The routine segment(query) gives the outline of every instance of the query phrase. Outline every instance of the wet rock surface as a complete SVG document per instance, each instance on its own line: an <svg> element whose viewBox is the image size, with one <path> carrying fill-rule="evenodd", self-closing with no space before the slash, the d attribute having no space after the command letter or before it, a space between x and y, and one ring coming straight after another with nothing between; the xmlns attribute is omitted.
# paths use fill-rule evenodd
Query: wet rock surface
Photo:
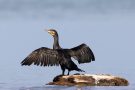
<svg viewBox="0 0 135 90"><path fill-rule="evenodd" d="M57 76L52 80L54 81L47 84L48 85L54 85L69 86L128 86L129 84L129 82L125 79L121 77L111 75L105 74L77 74L73 75L66 75L62 76L62 75Z"/></svg>

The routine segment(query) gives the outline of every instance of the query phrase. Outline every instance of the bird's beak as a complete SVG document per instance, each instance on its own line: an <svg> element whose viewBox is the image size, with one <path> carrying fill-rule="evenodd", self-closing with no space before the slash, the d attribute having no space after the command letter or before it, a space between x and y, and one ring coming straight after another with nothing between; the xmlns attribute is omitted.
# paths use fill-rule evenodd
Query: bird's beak
<svg viewBox="0 0 135 90"><path fill-rule="evenodd" d="M52 35L52 32L49 30L47 30L48 33Z"/></svg>
<svg viewBox="0 0 135 90"><path fill-rule="evenodd" d="M47 32L50 34L51 34L51 31L47 29L43 30Z"/></svg>
<svg viewBox="0 0 135 90"><path fill-rule="evenodd" d="M47 30L46 28L45 31L47 31L50 35L55 36L55 32L49 29Z"/></svg>
<svg viewBox="0 0 135 90"><path fill-rule="evenodd" d="M50 30L44 30L47 31L50 35L54 36L54 33Z"/></svg>

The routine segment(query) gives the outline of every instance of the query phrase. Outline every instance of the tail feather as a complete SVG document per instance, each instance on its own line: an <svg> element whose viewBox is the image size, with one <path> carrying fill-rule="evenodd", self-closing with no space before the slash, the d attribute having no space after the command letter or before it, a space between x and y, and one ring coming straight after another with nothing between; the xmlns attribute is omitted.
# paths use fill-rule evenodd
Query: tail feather
<svg viewBox="0 0 135 90"><path fill-rule="evenodd" d="M77 71L81 72L85 72L85 71L78 68Z"/></svg>

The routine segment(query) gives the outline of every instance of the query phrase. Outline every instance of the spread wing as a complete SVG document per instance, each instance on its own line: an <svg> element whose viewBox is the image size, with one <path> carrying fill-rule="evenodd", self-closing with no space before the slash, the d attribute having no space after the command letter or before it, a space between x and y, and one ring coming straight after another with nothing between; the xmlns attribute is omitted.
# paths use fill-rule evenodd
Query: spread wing
<svg viewBox="0 0 135 90"><path fill-rule="evenodd" d="M42 48L37 49L34 51L24 59L21 63L21 65L26 65L30 66L32 64L39 66L39 65L42 66L56 66L54 65L58 66L59 65L60 57L60 56L57 50L50 49L45 47L40 47Z"/></svg>
<svg viewBox="0 0 135 90"><path fill-rule="evenodd" d="M70 49L68 51L71 56L72 57L77 60L78 60L79 65L80 64L83 63L87 63L93 61L95 61L95 57L91 49L85 44L82 44L78 46Z"/></svg>

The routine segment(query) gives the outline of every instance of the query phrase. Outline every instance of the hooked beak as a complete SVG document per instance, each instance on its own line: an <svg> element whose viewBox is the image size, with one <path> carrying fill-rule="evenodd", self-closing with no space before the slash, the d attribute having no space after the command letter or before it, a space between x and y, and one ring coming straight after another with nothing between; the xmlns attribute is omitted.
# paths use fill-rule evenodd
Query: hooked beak
<svg viewBox="0 0 135 90"><path fill-rule="evenodd" d="M50 34L51 34L51 31L47 29L43 30L47 32Z"/></svg>
<svg viewBox="0 0 135 90"><path fill-rule="evenodd" d="M52 31L47 29L44 30L47 31L50 35L54 36L56 34Z"/></svg>

